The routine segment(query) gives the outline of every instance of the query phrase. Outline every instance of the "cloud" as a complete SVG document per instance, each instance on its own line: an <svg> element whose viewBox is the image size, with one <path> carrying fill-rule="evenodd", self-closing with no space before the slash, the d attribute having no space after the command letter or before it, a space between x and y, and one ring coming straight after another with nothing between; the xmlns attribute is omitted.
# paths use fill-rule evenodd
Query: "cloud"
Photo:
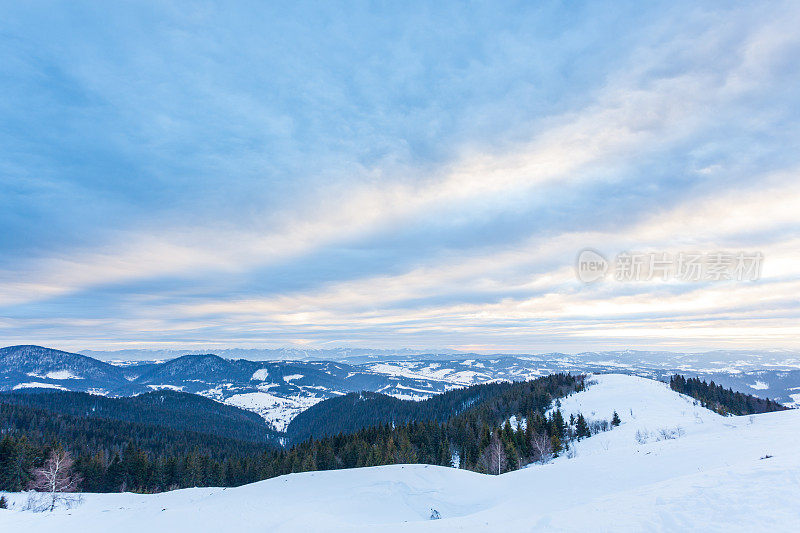
<svg viewBox="0 0 800 533"><path fill-rule="evenodd" d="M87 338L102 330L105 343L138 336L165 343L226 339L234 344L296 337L315 343L347 338L357 342L419 342L507 347L561 332L569 338L607 342L609 335L659 342L652 320L668 321L663 342L675 342L673 328L688 322L708 340L730 313L753 312L752 326L742 317L740 330L756 340L772 309L757 308L794 282L792 240L787 236L799 226L795 126L786 123L795 100L798 9L788 2L767 13L755 8L669 10L621 33L631 48L599 47L603 66L572 87L557 75L592 46L592 12L579 12L576 25L531 41L531 30L488 19L486 38L476 39L469 22L456 23L441 37L428 37L419 17L399 22L400 33L383 40L380 30L353 32L333 13L333 31L314 40L315 16L306 29L290 16L275 23L272 42L236 16L202 32L219 12L214 6L188 14L164 11L175 27L155 27L152 41L142 41L133 30L148 20L147 9L111 21L121 35L107 51L70 36L60 53L40 34L9 45L16 53L14 90L34 89L44 106L33 115L41 133L23 141L15 137L6 163L17 178L16 188L3 188L8 224L33 236L8 240L0 267L0 305L9 335ZM717 287L607 287L590 290L577 286L570 266L578 249L588 245L613 252L625 249L734 246L761 249L767 258L764 283L728 293ZM44 135L52 112L68 135ZM64 158L67 149L96 147L83 157ZM99 117L98 132L86 137L88 117ZM785 332L770 323L776 344L788 342ZM448 39L453 48L435 54L437 39ZM48 94L37 89L55 79L60 84ZM792 304L776 298L775 308L792 311ZM520 18L548 25L527 11ZM742 298L738 307L726 303L734 294ZM95 32L103 21L87 17ZM92 317L111 312L113 322ZM693 313L707 313L703 327ZM683 297L689 307L675 314ZM259 12L256 27L270 17ZM352 64L372 67L356 73Z"/></svg>

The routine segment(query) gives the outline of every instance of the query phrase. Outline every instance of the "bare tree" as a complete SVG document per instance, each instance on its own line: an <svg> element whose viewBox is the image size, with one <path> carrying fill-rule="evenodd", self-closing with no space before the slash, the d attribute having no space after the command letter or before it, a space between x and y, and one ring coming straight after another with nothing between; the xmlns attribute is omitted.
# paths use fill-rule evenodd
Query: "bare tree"
<svg viewBox="0 0 800 533"><path fill-rule="evenodd" d="M40 504L39 509L52 511L60 504L70 507L79 499L69 494L76 491L77 487L81 480L80 476L72 472L73 460L68 452L61 450L53 450L43 466L33 471L33 479L29 487L35 491L47 495L44 504Z"/></svg>
<svg viewBox="0 0 800 533"><path fill-rule="evenodd" d="M505 451L505 447L499 436L498 432L494 432L488 446L484 451L480 461L483 468L487 473L499 475L506 468L508 459Z"/></svg>
<svg viewBox="0 0 800 533"><path fill-rule="evenodd" d="M550 438L546 432L540 432L531 434L531 444L536 456L535 460L543 464L549 462L553 456L552 443Z"/></svg>

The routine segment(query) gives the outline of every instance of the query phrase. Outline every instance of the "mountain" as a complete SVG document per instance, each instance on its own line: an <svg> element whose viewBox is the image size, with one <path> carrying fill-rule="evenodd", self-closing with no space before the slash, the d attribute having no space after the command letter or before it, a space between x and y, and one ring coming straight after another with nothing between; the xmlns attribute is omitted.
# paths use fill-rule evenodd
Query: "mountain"
<svg viewBox="0 0 800 533"><path fill-rule="evenodd" d="M27 388L33 387L88 391L96 392L101 394L120 389L124 390L128 389L128 382L118 368L110 364L82 355L32 345L8 346L0 350L0 390Z"/></svg>
<svg viewBox="0 0 800 533"><path fill-rule="evenodd" d="M174 386L193 382L210 383L241 382L249 380L258 364L247 361L231 361L212 354L199 354L195 355L186 355L152 366L134 381L139 384L147 385L170 384Z"/></svg>
<svg viewBox="0 0 800 533"><path fill-rule="evenodd" d="M18 493L8 495L12 510L0 512L0 528L31 533L56 530L71 531L170 532L179 529L214 533L224 527L237 530L350 532L477 531L795 531L800 520L797 503L800 498L800 459L794 445L800 438L800 409L738 417L724 417L700 406L691 398L672 391L667 384L626 375L594 376L587 389L562 400L560 408L566 417L578 413L601 418L616 410L622 419L619 427L573 442L573 452L559 456L546 465L536 465L497 476L432 465L410 464L291 474L235 488L194 488L159 494L85 494L81 507L49 513L20 512L27 495Z"/></svg>

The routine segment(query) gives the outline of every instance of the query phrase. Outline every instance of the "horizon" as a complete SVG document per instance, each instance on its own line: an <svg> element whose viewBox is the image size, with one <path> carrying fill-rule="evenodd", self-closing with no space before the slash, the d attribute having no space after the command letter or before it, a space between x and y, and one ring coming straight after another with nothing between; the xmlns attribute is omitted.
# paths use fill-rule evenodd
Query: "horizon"
<svg viewBox="0 0 800 533"><path fill-rule="evenodd" d="M595 3L511 5L408 4L370 8L315 3L286 6L255 4L232 10L225 3L100 5L7 5L0 33L0 95L0 337L8 345L32 342L69 351L206 347L234 349L428 349L490 354L637 350L686 352L800 350L800 178L800 33L800 4L788 1L763 6L681 2L605 6Z"/></svg>
<svg viewBox="0 0 800 533"><path fill-rule="evenodd" d="M104 362L140 362L169 360L185 356L202 355L212 355L230 360L271 361L314 361L313 356L317 354L321 357L320 361L342 361L352 357L373 356L381 360L391 360L392 357L409 358L416 356L433 356L441 360L475 359L489 359L495 357L531 357L544 359L548 356L565 356L570 357L595 354L602 355L646 354L661 355L713 356L722 354L775 356L773 363L787 363L778 356L800 356L800 351L788 349L748 349L692 351L682 350L637 350L633 349L566 351L472 352L447 349L439 350L434 349L420 350L405 348L395 349L350 347L316 348L289 346L266 348L223 347L211 348L127 348L110 350L70 349L33 344L1 345L0 349L25 346L56 350L87 356ZM257 357L282 352L298 352L298 357L285 357L273 359L261 359ZM340 358L334 357L338 352L355 352L350 354L342 353ZM309 359L302 357L303 352L313 358Z"/></svg>

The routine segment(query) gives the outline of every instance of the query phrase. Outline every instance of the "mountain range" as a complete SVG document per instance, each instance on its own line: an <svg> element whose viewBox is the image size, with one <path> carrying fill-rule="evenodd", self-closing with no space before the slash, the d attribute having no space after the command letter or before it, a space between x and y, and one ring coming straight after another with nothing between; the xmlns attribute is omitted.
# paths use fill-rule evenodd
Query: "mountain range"
<svg viewBox="0 0 800 533"><path fill-rule="evenodd" d="M718 351L699 354L686 354L658 351L587 352L573 355L556 353L532 355L503 354L491 355L469 354L416 354L399 351L372 352L352 350L339 354L342 360L272 360L228 359L215 354L188 354L165 360L115 360L109 363L86 355L29 345L0 348L0 391L42 388L76 391L105 396L132 396L156 390L167 389L192 393L257 413L276 431L283 432L297 415L322 400L361 391L379 392L396 398L421 400L455 388L495 381L520 381L556 372L625 373L664 380L674 373L695 376L747 393L793 405L800 401L800 356L791 352L764 352Z"/></svg>

